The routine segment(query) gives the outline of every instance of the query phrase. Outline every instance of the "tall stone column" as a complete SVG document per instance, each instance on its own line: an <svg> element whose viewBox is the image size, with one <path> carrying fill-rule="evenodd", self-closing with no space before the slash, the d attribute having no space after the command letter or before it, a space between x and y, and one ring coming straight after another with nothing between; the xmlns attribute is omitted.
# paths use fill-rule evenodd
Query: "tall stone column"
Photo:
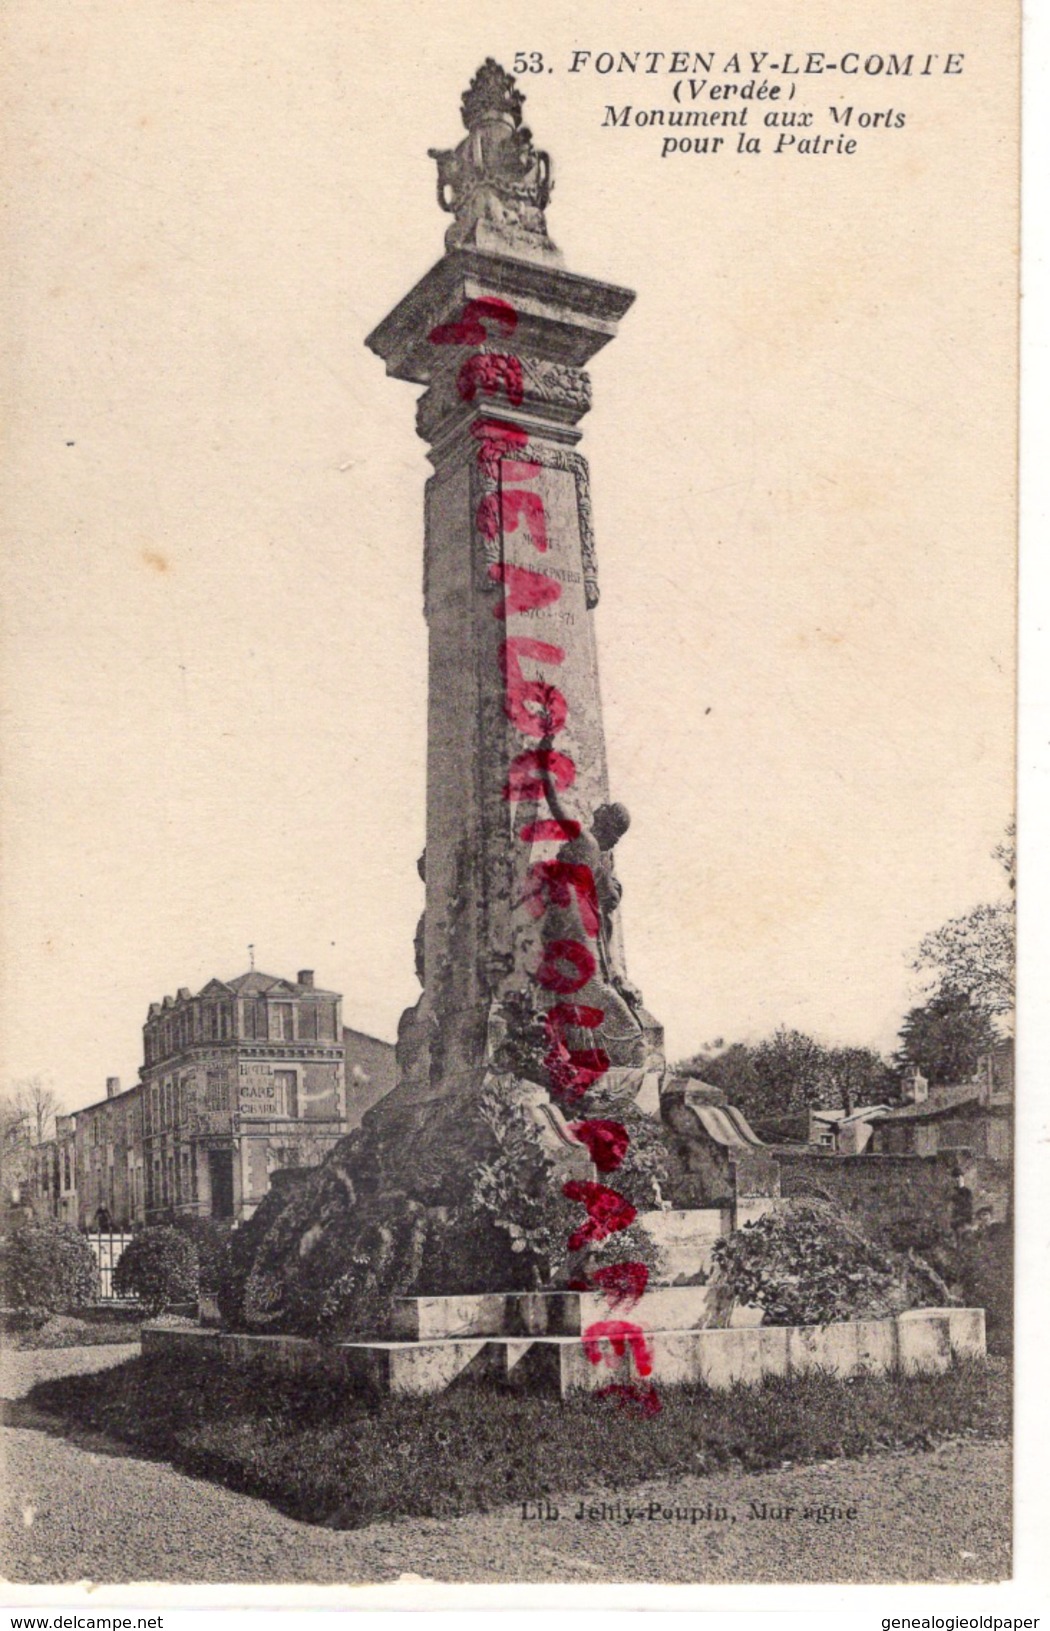
<svg viewBox="0 0 1050 1631"><path fill-rule="evenodd" d="M235 1317L249 1327L382 1337L401 1329L400 1297L534 1290L591 1245L624 1250L629 1216L664 1199L646 1163L662 1140L656 1095L667 1093L660 1031L626 976L612 850L628 825L626 810L610 800L593 623L598 577L586 462L576 448L591 392L585 365L611 338L634 297L629 291L566 271L545 227L551 165L521 123L522 96L503 69L488 61L462 99L467 136L455 150L437 153L439 201L452 217L443 257L368 338L393 377L424 387L416 420L434 468L427 485L423 579L429 662L425 909L415 941L422 995L399 1026L397 1085L299 1186L268 1198L239 1240L247 1271ZM623 1195L597 1183L595 1174L626 1171L632 1143L642 1150L641 1175ZM576 1238L584 1205L589 1227Z"/></svg>
<svg viewBox="0 0 1050 1631"><path fill-rule="evenodd" d="M615 1072L659 1063L660 1036L625 974L611 847L625 826L625 812L610 803L592 612L599 596L587 463L576 447L592 393L585 363L611 339L634 297L631 291L565 271L545 228L551 164L521 124L522 94L490 59L462 98L467 137L454 151L437 153L439 201L453 216L444 256L367 339L393 377L426 386L416 413L434 470L426 493L424 606L429 635L426 904L416 955L424 993L400 1027L398 1101L419 1104L471 1091L497 1056L508 1009L530 1000L542 1015L561 1003L560 1041L575 1052L601 1047ZM565 1021L567 995L575 1008L590 1030Z"/></svg>

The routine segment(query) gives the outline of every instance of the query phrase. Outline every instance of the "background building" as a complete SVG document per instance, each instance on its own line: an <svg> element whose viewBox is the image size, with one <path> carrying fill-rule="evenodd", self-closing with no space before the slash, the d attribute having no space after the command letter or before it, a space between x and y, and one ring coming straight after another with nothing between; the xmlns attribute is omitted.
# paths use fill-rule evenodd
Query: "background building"
<svg viewBox="0 0 1050 1631"><path fill-rule="evenodd" d="M226 983L215 978L195 996L186 989L151 1005L144 1032L141 1108L145 1213L148 1220L169 1211L191 1211L222 1219L248 1217L269 1188L269 1174L277 1167L316 1164L347 1128L345 1048L342 1035L341 994L317 988L312 971L302 970L294 982L252 970Z"/></svg>
<svg viewBox="0 0 1050 1631"><path fill-rule="evenodd" d="M904 1104L898 1107L883 1107L872 1115L871 1153L881 1154L909 1154L929 1156L942 1152L966 1152L978 1159L1008 1164L1012 1157L1014 1077L1014 1051L1012 1041L1005 1041L981 1056L971 1080L962 1084L931 1087L916 1068L904 1082Z"/></svg>
<svg viewBox="0 0 1050 1631"><path fill-rule="evenodd" d="M144 1060L138 1084L123 1090L118 1078L107 1078L105 1098L56 1121L56 1137L25 1153L32 1164L32 1209L90 1229L119 1230L184 1214L236 1221L250 1216L269 1188L271 1174L278 1168L315 1165L395 1083L394 1046L342 1025L341 994L319 988L310 969L289 980L252 970L228 982L214 979L195 995L186 988L151 1005L144 1028Z"/></svg>

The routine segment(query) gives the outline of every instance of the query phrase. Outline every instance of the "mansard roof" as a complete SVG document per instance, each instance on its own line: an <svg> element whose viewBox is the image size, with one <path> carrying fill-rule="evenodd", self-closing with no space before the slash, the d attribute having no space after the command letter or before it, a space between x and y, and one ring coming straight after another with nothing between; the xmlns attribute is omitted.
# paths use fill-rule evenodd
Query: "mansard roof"
<svg viewBox="0 0 1050 1631"><path fill-rule="evenodd" d="M149 1019L186 1001L212 997L250 996L255 995L289 999L304 996L312 996L338 1000L342 993L267 974L258 970L251 970L228 981L223 981L213 976L194 997L187 987L179 988L178 999L166 995L162 1003L152 1002L149 1008Z"/></svg>

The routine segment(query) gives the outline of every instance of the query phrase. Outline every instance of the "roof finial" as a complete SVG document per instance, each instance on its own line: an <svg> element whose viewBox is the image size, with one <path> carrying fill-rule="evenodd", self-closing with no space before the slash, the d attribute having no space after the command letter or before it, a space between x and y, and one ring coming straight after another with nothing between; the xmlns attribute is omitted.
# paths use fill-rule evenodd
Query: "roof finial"
<svg viewBox="0 0 1050 1631"><path fill-rule="evenodd" d="M254 944L250 943L247 948L249 952L250 962L250 970L254 971L255 966L254 951Z"/></svg>

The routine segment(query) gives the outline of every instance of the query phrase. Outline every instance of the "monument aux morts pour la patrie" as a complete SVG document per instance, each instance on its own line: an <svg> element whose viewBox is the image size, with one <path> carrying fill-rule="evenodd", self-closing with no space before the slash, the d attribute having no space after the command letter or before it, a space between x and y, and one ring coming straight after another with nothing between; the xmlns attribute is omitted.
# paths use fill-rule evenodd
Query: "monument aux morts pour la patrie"
<svg viewBox="0 0 1050 1631"><path fill-rule="evenodd" d="M630 821L608 784L592 612L599 594L587 464L576 448L591 398L586 362L613 338L633 293L566 270L546 230L552 166L522 122L522 92L493 60L486 61L461 99L466 138L436 158L440 207L451 215L444 255L367 338L391 376L422 387L416 426L429 447L423 570L429 661L426 845L418 863L426 898L414 945L421 996L399 1022L397 1085L317 1169L275 1175L273 1191L233 1240L234 1272L221 1298L227 1323L246 1332L293 1332L338 1342L342 1362L393 1388L432 1390L467 1372L566 1387L707 1376L712 1359L698 1339L752 1335L705 1330L724 1316L710 1271L715 1239L768 1209L779 1192L779 1169L739 1113L715 1090L666 1070L661 1029L626 974L613 852Z"/></svg>
<svg viewBox="0 0 1050 1631"><path fill-rule="evenodd" d="M666 1073L660 1028L626 974L613 852L630 819L609 792L592 612L599 594L587 464L576 446L592 394L585 363L611 339L634 297L630 291L566 271L546 228L552 166L522 122L523 97L510 76L489 59L461 99L466 138L437 159L439 204L452 216L444 256L367 338L392 377L423 386L416 419L435 471L427 483L423 575L429 658L426 848L418 861L426 898L414 948L422 995L399 1023L397 1086L317 1171L284 1175L237 1242L240 1276L228 1295L232 1319L248 1328L383 1338L420 1316L396 1299L530 1292L578 1281L599 1301L602 1276L634 1293L659 1277L693 1278L740 1196L739 1169L751 1172L756 1207L775 1186L775 1170L744 1121L714 1092Z"/></svg>

